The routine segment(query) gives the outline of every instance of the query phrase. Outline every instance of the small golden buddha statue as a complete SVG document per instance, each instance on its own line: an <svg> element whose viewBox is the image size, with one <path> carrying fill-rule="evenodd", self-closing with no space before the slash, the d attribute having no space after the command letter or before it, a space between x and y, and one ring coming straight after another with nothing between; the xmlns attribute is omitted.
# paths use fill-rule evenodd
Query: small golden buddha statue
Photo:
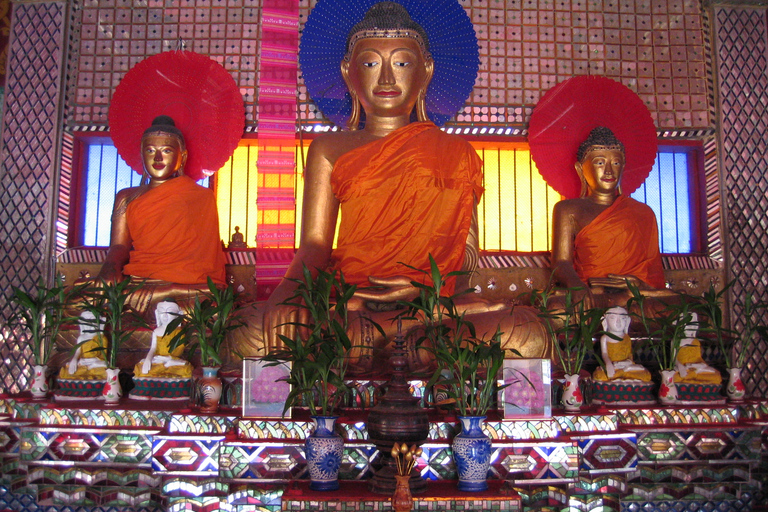
<svg viewBox="0 0 768 512"><path fill-rule="evenodd" d="M76 349L71 359L60 368L59 379L83 380L101 380L106 379L106 355L107 339L103 333L105 320L102 316L97 322L95 315L89 311L84 311L79 316L78 325L80 333L76 341Z"/></svg>
<svg viewBox="0 0 768 512"><path fill-rule="evenodd" d="M193 367L189 362L181 358L185 347L181 343L171 352L170 344L175 335L181 331L180 327L168 333L169 325L175 317L182 315L180 307L174 302L162 302L157 305L155 314L156 318L156 326L152 333L151 345L147 356L134 367L134 375L138 377L165 378L188 378L192 376Z"/></svg>
<svg viewBox="0 0 768 512"><path fill-rule="evenodd" d="M228 249L245 249L248 247L244 239L244 235L240 231L239 226L235 226L235 233L232 234L231 240L228 245Z"/></svg>
<svg viewBox="0 0 768 512"><path fill-rule="evenodd" d="M300 309L285 303L294 293L295 283L289 279L302 279L302 267L341 269L347 282L360 286L350 305L352 346L361 346L350 354L351 369L366 372L379 365L396 330L393 311L380 311L385 305L415 298L419 292L410 282L424 277L406 266L429 270L429 254L433 256L443 274L459 270L475 270L478 259L477 203L482 193L482 163L473 148L464 140L439 130L427 117L425 97L435 67L425 30L411 19L406 9L395 2L376 3L350 32L340 70L354 103L346 131L325 133L311 143L307 160L300 246L284 278L265 304L242 312L248 328L235 333L234 349L242 355L262 355L281 346L278 335L293 336ZM491 336L499 325L504 333L504 347L517 349L524 357L548 357L552 351L546 333L533 308L513 308L468 297L460 304L481 335ZM411 363L421 367L429 363L430 356L411 347ZM337 215L342 214L337 247L333 248ZM385 337L372 328L369 319L376 321L385 330ZM364 112L365 124L361 130L358 125ZM418 122L411 122L411 114L415 110Z"/></svg>

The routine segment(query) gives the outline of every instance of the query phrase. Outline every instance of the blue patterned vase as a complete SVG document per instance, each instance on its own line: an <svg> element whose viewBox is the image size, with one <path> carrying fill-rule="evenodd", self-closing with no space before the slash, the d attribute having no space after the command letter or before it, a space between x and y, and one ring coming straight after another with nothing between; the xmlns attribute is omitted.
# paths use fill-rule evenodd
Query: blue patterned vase
<svg viewBox="0 0 768 512"><path fill-rule="evenodd" d="M338 475L343 453L343 438L334 431L334 425L338 416L311 416L315 424L315 430L306 440L305 446L306 460L310 477L310 489L317 491L330 491L339 489Z"/></svg>
<svg viewBox="0 0 768 512"><path fill-rule="evenodd" d="M459 416L462 426L462 430L454 439L452 445L454 460L456 464L459 478L458 483L458 491L483 491L487 489L487 476L490 464L491 442L489 438L483 431L481 426L486 416Z"/></svg>

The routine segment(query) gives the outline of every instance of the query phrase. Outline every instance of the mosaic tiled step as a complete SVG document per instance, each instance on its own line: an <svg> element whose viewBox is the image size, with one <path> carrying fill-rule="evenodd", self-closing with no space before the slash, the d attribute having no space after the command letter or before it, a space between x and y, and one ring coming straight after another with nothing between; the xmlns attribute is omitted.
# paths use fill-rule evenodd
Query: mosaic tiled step
<svg viewBox="0 0 768 512"><path fill-rule="evenodd" d="M688 500L722 502L741 499L743 494L755 492L756 488L745 484L696 484L669 484L665 485L653 484L647 486L631 485L628 494L622 497L623 502L644 501L677 500Z"/></svg>
<svg viewBox="0 0 768 512"><path fill-rule="evenodd" d="M425 493L413 496L413 511L486 511L515 512L522 511L522 500L516 492L497 481L490 481L488 491L473 493L456 491L456 482L430 482ZM326 493L309 491L307 482L300 482L285 490L282 499L282 511L304 511L311 510L320 512L331 511L337 512L378 511L392 511L389 495L374 495L367 491L367 482L342 482L340 490Z"/></svg>
<svg viewBox="0 0 768 512"><path fill-rule="evenodd" d="M39 421L41 425L64 425L102 427L117 427L164 428L168 421L174 409L167 404L132 401L125 399L116 407L106 408L103 401L80 401L72 402L66 405L58 404L51 404L39 411Z"/></svg>
<svg viewBox="0 0 768 512"><path fill-rule="evenodd" d="M33 466L29 468L27 476L27 483L31 485L35 484L48 485L52 484L59 485L73 485L127 487L158 487L161 481L161 477L152 473L150 469L120 468L102 468L85 466L80 466L60 469L47 466Z"/></svg>
<svg viewBox="0 0 768 512"><path fill-rule="evenodd" d="M57 427L26 428L22 433L20 456L22 462L43 465L59 465L63 462L122 464L130 464L136 467L149 467L152 450L152 437L159 433L159 429L98 429L71 427L67 428Z"/></svg>
<svg viewBox="0 0 768 512"><path fill-rule="evenodd" d="M708 460L710 463L720 461L746 462L755 465L759 462L761 451L761 431L759 427L734 429L713 427L706 428L702 427L695 430L676 430L660 429L637 431L637 449L641 462L660 462Z"/></svg>
<svg viewBox="0 0 768 512"><path fill-rule="evenodd" d="M223 481L216 476L212 477L209 476L203 477L171 475L164 475L162 478L162 492L164 496L175 498L194 497L227 496L230 488L229 484Z"/></svg>
<svg viewBox="0 0 768 512"><path fill-rule="evenodd" d="M164 505L164 501L157 488L122 488L94 486L63 486L57 485L41 486L37 488L37 501L39 505L48 506L94 506L117 507L121 510L149 507L153 508Z"/></svg>
<svg viewBox="0 0 768 512"><path fill-rule="evenodd" d="M654 483L677 483L700 482L706 483L719 482L751 482L750 466L741 464L734 464L716 465L712 464L663 466L652 464L647 465L642 464L637 467L637 472L632 474L629 479L630 484L648 485Z"/></svg>

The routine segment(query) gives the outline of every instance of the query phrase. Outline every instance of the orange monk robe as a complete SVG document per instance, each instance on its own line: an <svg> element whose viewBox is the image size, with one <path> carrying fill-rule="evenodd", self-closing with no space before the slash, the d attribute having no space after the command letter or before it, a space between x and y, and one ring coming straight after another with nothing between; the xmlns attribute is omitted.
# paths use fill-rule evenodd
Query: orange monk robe
<svg viewBox="0 0 768 512"><path fill-rule="evenodd" d="M348 152L337 160L331 178L334 194L340 202L341 220L337 246L332 255L334 267L342 270L347 281L354 284L367 285L369 276L386 277L404 275L423 282L424 275L399 263L403 262L419 269L429 270L429 253L433 256L443 274L461 269L475 201L482 195L482 162L472 147L463 139L443 132L430 122L410 123L383 138ZM449 283L445 293L451 293L453 284Z"/></svg>
<svg viewBox="0 0 768 512"><path fill-rule="evenodd" d="M126 213L128 228L133 244L128 263L124 268L124 274L139 277L156 279L179 284L205 284L209 275L216 284L225 284L225 260L219 235L218 216L213 192L196 184L193 180L184 175L170 180L148 191L129 203Z"/></svg>
<svg viewBox="0 0 768 512"><path fill-rule="evenodd" d="M650 207L629 197L618 196L612 205L601 213L577 234L574 243L574 266L579 276L584 282L593 277L602 278L610 274L633 275L655 288L666 288L662 263L658 245L658 230L655 215Z"/></svg>

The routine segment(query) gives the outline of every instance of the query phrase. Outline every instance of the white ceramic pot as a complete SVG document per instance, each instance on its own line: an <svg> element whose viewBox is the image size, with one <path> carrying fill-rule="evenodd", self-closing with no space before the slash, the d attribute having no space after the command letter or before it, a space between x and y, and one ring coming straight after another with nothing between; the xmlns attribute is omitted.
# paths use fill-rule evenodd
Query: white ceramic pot
<svg viewBox="0 0 768 512"><path fill-rule="evenodd" d="M48 369L47 365L33 365L33 378L30 390L33 398L38 399L46 398L49 390L47 375Z"/></svg>
<svg viewBox="0 0 768 512"><path fill-rule="evenodd" d="M122 395L122 391L118 377L120 372L120 368L106 368L106 381L102 393L105 403L112 405L118 403Z"/></svg>
<svg viewBox="0 0 768 512"><path fill-rule="evenodd" d="M666 405L674 404L678 402L678 396L677 389L674 378L677 372L674 370L661 370L661 381L658 398L661 404Z"/></svg>
<svg viewBox="0 0 768 512"><path fill-rule="evenodd" d="M579 381L580 375L578 374L570 375L566 374L563 386L562 403L566 411L572 412L579 411L582 406L584 401L582 393L579 386Z"/></svg>

